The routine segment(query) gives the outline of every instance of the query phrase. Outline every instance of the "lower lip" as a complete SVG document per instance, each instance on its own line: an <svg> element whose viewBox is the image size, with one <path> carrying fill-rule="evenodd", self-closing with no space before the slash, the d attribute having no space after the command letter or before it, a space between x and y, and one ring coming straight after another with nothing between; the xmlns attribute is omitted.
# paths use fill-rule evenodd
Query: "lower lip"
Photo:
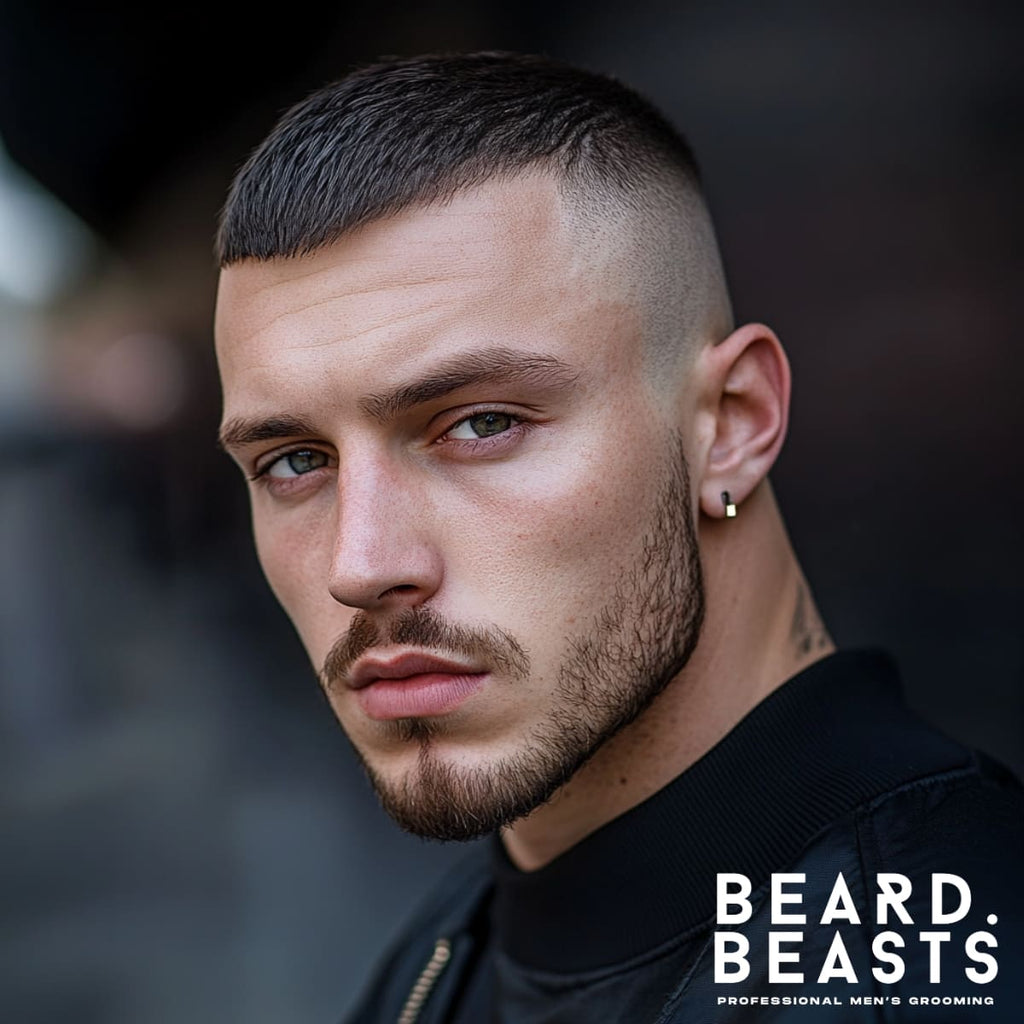
<svg viewBox="0 0 1024 1024"><path fill-rule="evenodd" d="M453 710L481 689L488 673L460 675L437 673L424 673L400 679L382 679L356 691L356 697L364 713L372 719L383 720L441 715Z"/></svg>

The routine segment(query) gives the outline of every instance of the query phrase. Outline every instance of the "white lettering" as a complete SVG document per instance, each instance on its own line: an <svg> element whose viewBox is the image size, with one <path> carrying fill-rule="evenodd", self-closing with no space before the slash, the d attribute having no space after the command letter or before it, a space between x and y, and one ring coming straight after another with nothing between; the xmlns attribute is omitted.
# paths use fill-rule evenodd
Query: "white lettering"
<svg viewBox="0 0 1024 1024"><path fill-rule="evenodd" d="M872 953L875 959L881 963L891 965L892 969L888 971L881 967L872 967L872 974L877 981L884 984L895 983L902 979L905 972L905 965L903 959L897 954L886 950L885 945L890 944L899 948L905 948L905 941L899 933L891 931L885 931L876 935L872 942Z"/></svg>
<svg viewBox="0 0 1024 1024"><path fill-rule="evenodd" d="M817 979L818 984L827 982L835 978L841 978L850 983L858 982L857 976L842 938L841 934L837 930Z"/></svg>
<svg viewBox="0 0 1024 1024"><path fill-rule="evenodd" d="M920 941L927 943L930 947L929 964L929 982L934 984L941 983L941 944L950 940L951 932L919 932Z"/></svg>
<svg viewBox="0 0 1024 1024"><path fill-rule="evenodd" d="M876 902L876 922L880 925L888 925L888 909L892 909L901 923L906 924L913 924L912 916L905 910L903 904L909 899L912 889L912 885L908 877L902 874L894 873L880 873L875 877L879 890Z"/></svg>
<svg viewBox="0 0 1024 1024"><path fill-rule="evenodd" d="M782 887L787 884L803 884L806 880L806 875L802 873L780 873L771 875L771 925L786 924L806 924L806 915L801 913L786 913L782 908L788 904L802 904L802 894L785 892Z"/></svg>
<svg viewBox="0 0 1024 1024"><path fill-rule="evenodd" d="M843 874L839 872L820 921L821 924L830 924L837 920L844 920L854 924L860 924L861 921Z"/></svg>
<svg viewBox="0 0 1024 1024"><path fill-rule="evenodd" d="M958 875L946 873L933 873L932 878L932 924L950 924L958 922L967 916L972 902L970 888L966 881ZM946 886L951 886L958 890L960 897L959 906L950 911L944 911L943 906L943 891Z"/></svg>
<svg viewBox="0 0 1024 1024"><path fill-rule="evenodd" d="M716 984L741 982L749 976L750 966L746 958L749 952L749 940L741 933L716 931L714 935L714 979ZM730 964L736 965L736 969L732 970L725 969ZM727 942L733 944L735 948L726 949Z"/></svg>
<svg viewBox="0 0 1024 1024"><path fill-rule="evenodd" d="M734 925L746 923L752 915L752 908L749 898L752 887L748 877L738 873L720 873L716 875L717 889L717 923ZM738 907L738 911L730 912L728 908L733 906ZM730 891L730 885L736 885L737 889Z"/></svg>
<svg viewBox="0 0 1024 1024"><path fill-rule="evenodd" d="M780 948L783 943L802 943L804 934L800 932L768 932L769 946L769 983L802 983L804 979L803 972L791 972L783 973L780 969L781 963L794 963L799 962L800 952L782 952Z"/></svg>
<svg viewBox="0 0 1024 1024"><path fill-rule="evenodd" d="M970 981L980 984L986 984L994 980L998 972L998 964L996 958L990 954L978 950L978 945L984 945L990 948L998 948L998 942L990 932L979 931L971 934L966 941L965 950L968 958L978 963L987 964L988 970L982 970L972 967L965 968L965 973Z"/></svg>

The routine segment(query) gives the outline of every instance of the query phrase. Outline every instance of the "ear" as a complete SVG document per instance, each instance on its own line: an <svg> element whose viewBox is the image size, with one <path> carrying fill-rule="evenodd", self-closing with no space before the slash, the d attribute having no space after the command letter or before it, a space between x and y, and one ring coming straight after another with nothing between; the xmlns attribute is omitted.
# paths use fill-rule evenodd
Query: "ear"
<svg viewBox="0 0 1024 1024"><path fill-rule="evenodd" d="M701 432L708 441L699 493L701 511L716 519L725 517L724 492L728 492L731 504L741 504L767 475L781 448L787 428L791 380L788 361L779 339L767 326L747 323L704 353L706 387L703 393L702 411L707 429Z"/></svg>

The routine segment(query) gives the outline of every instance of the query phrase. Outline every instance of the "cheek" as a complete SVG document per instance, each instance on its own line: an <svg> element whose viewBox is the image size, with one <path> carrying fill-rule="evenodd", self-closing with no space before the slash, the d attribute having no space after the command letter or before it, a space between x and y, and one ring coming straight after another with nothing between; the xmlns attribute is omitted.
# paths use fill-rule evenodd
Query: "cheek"
<svg viewBox="0 0 1024 1024"><path fill-rule="evenodd" d="M561 634L596 614L607 602L612 588L638 556L643 529L661 474L646 460L635 456L636 447L614 445L600 454L581 452L570 461L518 467L507 492L480 496L471 513L478 525L472 544L454 545L451 550L460 552L463 573L453 573L453 583L462 577L472 603L483 610L493 609L496 623L515 632L516 628L530 630L536 635L551 631Z"/></svg>
<svg viewBox="0 0 1024 1024"><path fill-rule="evenodd" d="M327 580L329 563L330 539L324 535L323 525L316 516L291 515L262 511L256 506L253 511L253 528L256 551L261 567L273 593L291 620L315 664L323 657L339 631L338 618L343 609L330 598Z"/></svg>

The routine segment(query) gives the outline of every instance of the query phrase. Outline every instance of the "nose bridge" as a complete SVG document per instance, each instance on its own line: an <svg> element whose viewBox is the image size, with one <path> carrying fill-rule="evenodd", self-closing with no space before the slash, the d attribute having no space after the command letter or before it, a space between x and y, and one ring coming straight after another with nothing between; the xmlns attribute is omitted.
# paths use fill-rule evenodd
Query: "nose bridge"
<svg viewBox="0 0 1024 1024"><path fill-rule="evenodd" d="M423 499L411 470L378 451L366 451L341 458L338 472L330 587L335 600L352 607L373 608L389 601L410 604L425 601L440 583L440 558L430 538Z"/></svg>
<svg viewBox="0 0 1024 1024"><path fill-rule="evenodd" d="M354 564L362 558L370 559L379 541L379 530L383 524L385 508L394 500L387 477L387 472L380 459L368 454L361 456L354 454L340 463L337 481L334 558L345 556Z"/></svg>

